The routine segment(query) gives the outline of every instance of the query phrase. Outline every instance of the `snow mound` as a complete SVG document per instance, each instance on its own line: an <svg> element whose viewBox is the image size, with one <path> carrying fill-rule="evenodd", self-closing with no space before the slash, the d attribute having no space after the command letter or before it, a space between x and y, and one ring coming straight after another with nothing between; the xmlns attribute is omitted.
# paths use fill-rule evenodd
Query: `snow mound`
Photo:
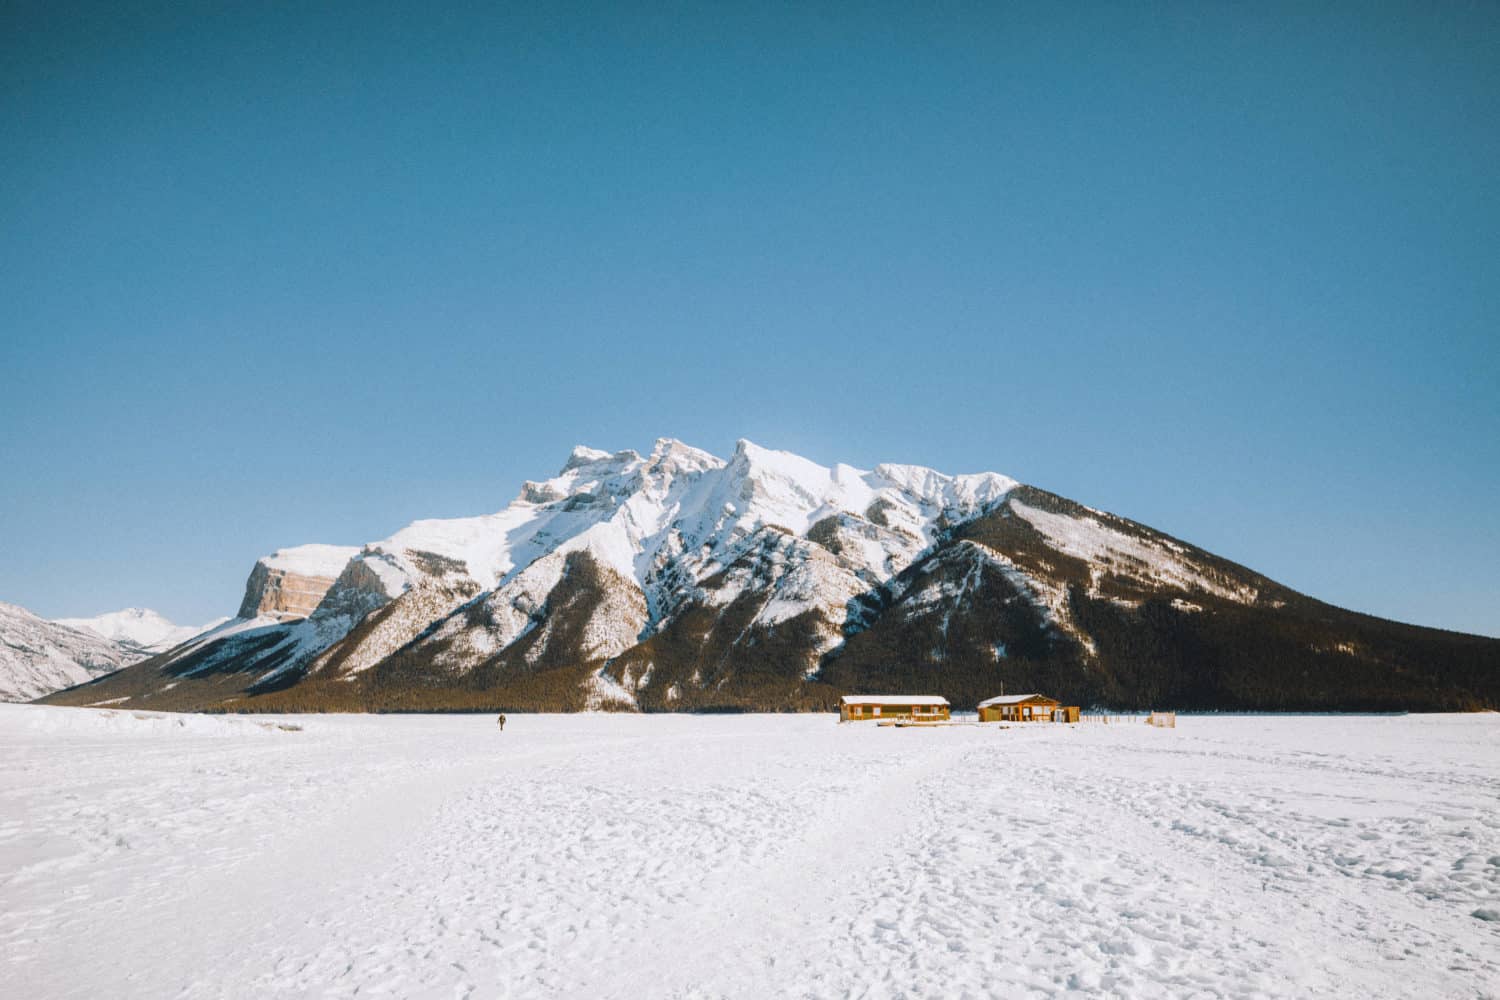
<svg viewBox="0 0 1500 1000"><path fill-rule="evenodd" d="M0 729L8 733L23 732L52 735L156 738L182 736L197 737L259 737L290 734L302 731L301 723L283 720L249 717L204 715L126 710L29 705L0 705Z"/></svg>

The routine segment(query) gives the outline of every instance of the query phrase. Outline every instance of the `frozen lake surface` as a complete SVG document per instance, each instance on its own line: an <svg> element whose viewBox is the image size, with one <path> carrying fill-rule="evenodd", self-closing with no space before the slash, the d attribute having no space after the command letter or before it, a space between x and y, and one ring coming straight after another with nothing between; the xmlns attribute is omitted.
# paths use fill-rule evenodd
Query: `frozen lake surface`
<svg viewBox="0 0 1500 1000"><path fill-rule="evenodd" d="M1172 731L1135 726L909 729L836 724L831 716L513 716L502 734L491 717L290 717L291 732L259 718L145 716L80 709L0 706L0 994L18 997L1020 997L1068 994L1138 997L1480 997L1500 995L1500 717L1190 717Z"/></svg>

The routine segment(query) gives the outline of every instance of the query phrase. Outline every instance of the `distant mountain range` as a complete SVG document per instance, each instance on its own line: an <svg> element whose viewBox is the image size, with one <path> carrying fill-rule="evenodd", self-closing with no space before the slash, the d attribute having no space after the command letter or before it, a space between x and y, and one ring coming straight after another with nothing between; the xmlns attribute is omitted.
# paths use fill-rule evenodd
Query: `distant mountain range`
<svg viewBox="0 0 1500 1000"><path fill-rule="evenodd" d="M230 620L228 615L202 626L178 626L151 609L128 608L123 610L88 618L71 618L53 619L54 624L93 633L101 637L115 642L126 649L149 654L163 652L207 630Z"/></svg>
<svg viewBox="0 0 1500 1000"><path fill-rule="evenodd" d="M117 670L127 665L168 649L208 628L177 626L154 611L132 608L87 619L44 620L22 607L0 601L0 701L27 701Z"/></svg>
<svg viewBox="0 0 1500 1000"><path fill-rule="evenodd" d="M665 438L647 454L576 448L555 478L524 484L516 501L491 516L415 522L388 538L359 547L307 545L266 556L252 569L237 616L163 652L44 699L51 703L230 711L524 709L689 711L830 709L845 692L935 691L962 708L1003 690L1041 690L1072 703L1122 708L1450 710L1500 707L1500 640L1405 625L1331 607L1163 533L993 473L953 476L911 465L828 466L742 441L728 460Z"/></svg>

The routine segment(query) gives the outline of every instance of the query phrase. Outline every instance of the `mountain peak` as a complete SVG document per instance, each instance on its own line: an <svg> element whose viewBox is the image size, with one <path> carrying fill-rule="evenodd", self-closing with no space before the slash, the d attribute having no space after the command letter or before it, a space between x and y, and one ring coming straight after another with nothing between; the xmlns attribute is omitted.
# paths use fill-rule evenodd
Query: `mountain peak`
<svg viewBox="0 0 1500 1000"><path fill-rule="evenodd" d="M586 465L607 460L613 457L609 452L582 445L576 445L572 450L568 458L559 473L561 475Z"/></svg>
<svg viewBox="0 0 1500 1000"><path fill-rule="evenodd" d="M828 468L792 452L766 448L742 437L737 441L733 462L747 468L763 470L794 479L818 479L831 477L832 473Z"/></svg>
<svg viewBox="0 0 1500 1000"><path fill-rule="evenodd" d="M735 448L732 458L737 459L752 460L771 451L746 438L739 438L736 442Z"/></svg>
<svg viewBox="0 0 1500 1000"><path fill-rule="evenodd" d="M710 453L686 444L676 439L664 437L656 439L649 457L650 463L654 466L670 465L674 467L696 471L723 467L725 462Z"/></svg>
<svg viewBox="0 0 1500 1000"><path fill-rule="evenodd" d="M178 626L155 610L133 607L88 618L66 618L53 620L52 624L91 634L116 643L129 650L161 651L222 622L222 618L210 624L198 626Z"/></svg>

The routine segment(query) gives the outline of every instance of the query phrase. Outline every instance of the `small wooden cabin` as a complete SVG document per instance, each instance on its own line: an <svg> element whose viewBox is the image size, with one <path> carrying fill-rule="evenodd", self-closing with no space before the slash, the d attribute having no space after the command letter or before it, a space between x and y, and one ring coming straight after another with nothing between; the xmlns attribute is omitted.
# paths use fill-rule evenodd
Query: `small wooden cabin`
<svg viewBox="0 0 1500 1000"><path fill-rule="evenodd" d="M919 721L944 721L950 718L950 705L944 697L932 695L846 695L841 699L840 722L891 719L909 719Z"/></svg>
<svg viewBox="0 0 1500 1000"><path fill-rule="evenodd" d="M997 696L978 703L979 722L1079 722L1079 706L1063 706L1056 700L1040 694L1029 694Z"/></svg>

